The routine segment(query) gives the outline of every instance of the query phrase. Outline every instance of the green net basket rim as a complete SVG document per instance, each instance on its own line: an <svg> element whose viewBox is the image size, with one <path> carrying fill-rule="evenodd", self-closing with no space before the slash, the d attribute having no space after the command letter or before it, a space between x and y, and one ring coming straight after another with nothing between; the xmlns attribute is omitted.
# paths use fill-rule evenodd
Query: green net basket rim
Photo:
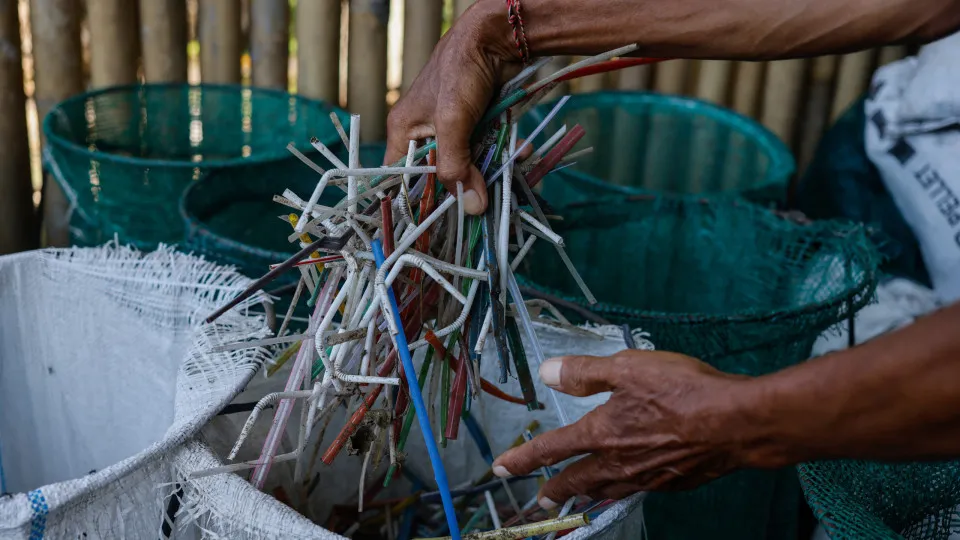
<svg viewBox="0 0 960 540"><path fill-rule="evenodd" d="M198 189L203 189L208 183L226 180L215 172L211 172L188 186L181 194L178 205L178 209L185 226L185 239L196 234L203 235L215 240L220 245L220 249L230 249L245 253L249 256L271 259L279 263L289 258L296 251L286 252L276 251L256 246L239 241L215 232L188 210L189 201L194 191ZM266 268L263 273L267 272L270 268ZM277 225L282 225L278 219ZM293 233L292 227L289 233Z"/></svg>
<svg viewBox="0 0 960 540"><path fill-rule="evenodd" d="M93 150L56 133L51 124L55 115L66 107L98 96L156 89L182 88L188 90L201 90L228 91L240 93L247 92L289 100L294 99L305 104L335 112L342 122L348 124L351 116L348 112L327 102L289 93L282 90L235 84L224 84L154 83L142 84L131 84L107 87L75 95L58 103L47 113L42 122L43 135L51 146L65 149L77 154L93 159L142 167L187 168L222 168L241 165L249 165L273 161L289 155L285 147L279 145L277 150L272 152L258 152L246 157L223 159L194 161L190 160L171 160L133 157ZM332 132L327 140L320 140L323 144L331 145L340 140L336 130ZM294 144L301 151L312 148L309 144L305 146Z"/></svg>
<svg viewBox="0 0 960 540"><path fill-rule="evenodd" d="M250 256L275 260L279 262L283 262L296 252L281 252L249 244L219 233L212 229L189 210L190 199L196 190L205 188L208 183L228 180L222 177L228 170L210 172L197 181L192 183L182 192L178 202L178 211L185 225L185 239L195 234L202 235L216 241L219 245L220 250L229 249L238 251ZM365 150L371 150L379 152L386 151L386 142L363 143L360 148L361 153ZM311 148L311 152L304 152L309 157L320 154ZM294 210L289 209L290 213L298 213ZM278 186L278 192L284 186ZM319 183L320 175L316 175ZM282 224L278 221L278 227ZM263 269L265 273L269 269Z"/></svg>
<svg viewBox="0 0 960 540"><path fill-rule="evenodd" d="M765 155L770 156L771 162L762 180L751 186L746 186L741 190L753 190L785 184L796 170L795 158L785 143L770 130L755 120L730 109L693 97L660 94L655 92L610 90L598 92L572 95L560 114L567 110L616 105L643 104L656 104L693 112L734 128L738 131L752 138ZM625 186L612 185L595 176L580 171L573 167L564 168L560 173L590 184L599 185L627 194L642 193L644 189ZM557 102L554 101L538 105L529 111L528 115L538 123L542 121Z"/></svg>
<svg viewBox="0 0 960 540"><path fill-rule="evenodd" d="M641 324L645 322L667 322L692 326L722 322L738 324L788 319L827 309L836 309L846 303L850 305L849 312L854 313L871 301L878 278L880 255L872 241L866 236L870 228L861 224L836 220L801 222L791 217L741 199L706 197L702 195L678 195L658 193L629 196L621 200L629 203L644 202L664 202L668 204L719 204L743 207L747 211L753 211L770 219L777 219L807 228L810 234L825 233L822 238L831 239L830 243L839 248L838 243L851 236L860 236L861 242L851 243L856 249L834 249L839 254L846 253L858 260L862 267L863 274L848 287L820 301L798 306L780 308L773 311L749 308L722 313L671 312L633 308L600 301L592 305L582 296L571 300L571 295L551 287L542 285L526 276L517 275L521 284L573 302L580 306L603 316L608 315L627 317ZM604 202L579 203L579 207L604 206ZM558 234L563 232L562 228L555 228Z"/></svg>

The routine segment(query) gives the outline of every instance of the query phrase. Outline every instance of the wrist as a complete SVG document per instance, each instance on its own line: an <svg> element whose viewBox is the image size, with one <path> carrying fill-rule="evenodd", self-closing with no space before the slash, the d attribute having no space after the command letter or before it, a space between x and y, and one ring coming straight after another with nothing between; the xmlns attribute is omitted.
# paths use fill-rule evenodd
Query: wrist
<svg viewBox="0 0 960 540"><path fill-rule="evenodd" d="M730 391L729 404L724 410L725 420L720 423L723 432L729 439L728 444L737 454L738 465L742 468L761 469L774 469L794 465L814 458L805 447L811 433L804 434L804 426L810 426L809 417L818 414L806 399L795 403L794 396L802 396L803 392L799 390L789 375L779 373L760 377L739 379Z"/></svg>
<svg viewBox="0 0 960 540"><path fill-rule="evenodd" d="M513 35L513 29L508 19L507 9L503 0L478 0L465 11L456 25L466 27L471 34L470 38L475 39L486 54L500 61L507 62L520 62L520 57Z"/></svg>

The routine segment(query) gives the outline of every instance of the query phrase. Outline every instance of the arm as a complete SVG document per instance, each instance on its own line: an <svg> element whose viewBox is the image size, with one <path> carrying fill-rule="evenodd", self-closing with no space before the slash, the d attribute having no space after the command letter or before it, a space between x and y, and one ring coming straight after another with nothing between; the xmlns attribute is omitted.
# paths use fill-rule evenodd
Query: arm
<svg viewBox="0 0 960 540"><path fill-rule="evenodd" d="M637 42L640 46L639 54L656 57L767 59L843 52L891 43L934 40L960 27L960 0L721 0L522 0L522 11L528 43L534 55L594 54ZM385 164L405 156L409 139L438 138L438 177L453 194L459 181L464 183L466 212L477 214L487 205L483 179L471 162L469 137L494 95L494 91L521 68L503 0L478 0L441 39L428 63L405 96L395 105L388 120L388 142Z"/></svg>
<svg viewBox="0 0 960 540"><path fill-rule="evenodd" d="M841 458L900 460L953 459L960 457L960 303L924 318L897 332L882 336L854 349L822 357L754 381L749 399L756 407L755 420L770 443L759 446L751 460L762 466L774 466L818 459Z"/></svg>
<svg viewBox="0 0 960 540"><path fill-rule="evenodd" d="M572 425L549 432L500 456L494 464L497 475L523 474L578 455L587 455L548 482L540 491L541 504L548 508L579 492L599 498L621 498L634 492L690 488L740 468L776 468L812 460L839 458L890 460L922 460L960 457L960 314L960 303L918 321L913 325L850 350L828 355L771 375L751 379L722 374L693 359L673 354L631 351L607 358L569 357L547 361L539 371L545 383L576 397L612 390L611 400Z"/></svg>
<svg viewBox="0 0 960 540"><path fill-rule="evenodd" d="M539 56L558 55L593 55L632 43L640 44L638 55L654 57L713 58L752 60L776 59L848 52L891 43L932 41L960 27L960 3L953 0L725 0L720 2L704 0L521 0L527 39L533 53ZM511 31L505 20L504 2L479 0L465 15L467 22L482 29L481 39L512 61L517 55Z"/></svg>

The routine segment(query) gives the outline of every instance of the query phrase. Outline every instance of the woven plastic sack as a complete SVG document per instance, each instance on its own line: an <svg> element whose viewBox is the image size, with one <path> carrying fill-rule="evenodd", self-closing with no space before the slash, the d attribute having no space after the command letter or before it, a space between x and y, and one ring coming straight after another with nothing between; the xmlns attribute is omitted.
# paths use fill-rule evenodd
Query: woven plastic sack
<svg viewBox="0 0 960 540"><path fill-rule="evenodd" d="M638 194L652 190L674 193L740 195L761 204L779 204L785 200L789 180L795 169L795 162L788 148L774 135L758 123L733 111L691 98L638 92L603 92L572 96L544 133L553 133L564 125L571 129L578 123L585 128L586 134L575 147L574 151L593 146L593 153L576 158L575 164L551 175L543 181L543 195L555 208L616 194ZM546 116L556 103L548 103L536 107L520 120L520 135L529 134Z"/></svg>
<svg viewBox="0 0 960 540"><path fill-rule="evenodd" d="M118 236L122 242L153 249L159 242L176 243L183 239L183 224L176 209L184 188L209 171L289 158L286 145L291 142L304 151L310 149L311 136L331 145L340 139L328 117L335 109L344 123L349 121L346 113L321 102L279 91L228 85L151 84L107 88L74 96L55 106L42 122L47 145L44 156L45 166L57 181L71 205L72 241L82 245L97 245Z"/></svg>
<svg viewBox="0 0 960 540"><path fill-rule="evenodd" d="M0 538L157 538L173 475L173 463L185 444L239 392L266 358L262 349L212 353L217 344L265 334L264 318L250 311L263 300L255 297L211 325L198 324L210 311L245 288L250 281L231 270L163 248L149 255L111 245L100 248L36 251L0 257L0 427Z"/></svg>
<svg viewBox="0 0 960 540"><path fill-rule="evenodd" d="M242 273L250 277L259 277L269 269L269 265L281 262L297 251L300 246L287 240L293 228L284 226L278 221L278 216L300 212L272 201L272 197L289 188L304 200L308 199L320 177L316 172L296 158L291 157L280 161L214 171L188 187L184 192L179 205L180 214L185 224L186 235L182 243L182 250L196 253L216 262L237 267ZM375 168L381 164L385 148L383 144L361 145L360 164ZM331 206L343 199L345 192L332 187L324 191L320 204ZM276 285L293 282L299 274L289 273L278 281ZM321 164L326 161L317 152L307 156ZM345 151L338 149L342 159L346 162Z"/></svg>
<svg viewBox="0 0 960 540"><path fill-rule="evenodd" d="M651 332L658 349L693 355L726 372L760 376L808 359L812 344L821 333L861 308L872 296L876 280L878 256L862 227L835 223L799 224L746 202L660 197L644 197L616 204L569 206L555 224L569 255L600 302L592 307L583 299L575 282L562 271L552 245L539 241L520 267L526 282L540 290L575 303L615 323L625 323ZM647 527L652 538L793 538L800 494L794 472L742 471L687 493L650 495L646 503Z"/></svg>
<svg viewBox="0 0 960 540"><path fill-rule="evenodd" d="M960 144L960 94L956 90L960 77L956 67L960 59L960 32L923 48L920 54L882 67L874 75L871 94L865 104L865 114L868 119L864 129L866 153L879 170L885 186L917 239L934 290L945 303L960 301L960 275L956 271L960 264L960 163L955 156Z"/></svg>

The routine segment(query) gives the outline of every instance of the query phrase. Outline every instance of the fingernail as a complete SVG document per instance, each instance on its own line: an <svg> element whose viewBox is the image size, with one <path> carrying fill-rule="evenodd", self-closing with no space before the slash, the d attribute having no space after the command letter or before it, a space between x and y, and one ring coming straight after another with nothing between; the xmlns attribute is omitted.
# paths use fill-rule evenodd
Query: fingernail
<svg viewBox="0 0 960 540"><path fill-rule="evenodd" d="M508 478L513 475L504 467L500 465L493 466L493 474L500 478Z"/></svg>
<svg viewBox="0 0 960 540"><path fill-rule="evenodd" d="M539 369L540 377L544 384L549 386L556 387L560 385L560 373L562 366L562 360L558 359L549 359L542 364Z"/></svg>
<svg viewBox="0 0 960 540"><path fill-rule="evenodd" d="M480 197L476 191L472 189L470 189L463 194L462 198L462 202L465 212L469 214L476 215L480 214L483 210Z"/></svg>
<svg viewBox="0 0 960 540"><path fill-rule="evenodd" d="M557 503L546 497L541 497L538 501L539 506L545 510L551 510L557 507L558 505Z"/></svg>

